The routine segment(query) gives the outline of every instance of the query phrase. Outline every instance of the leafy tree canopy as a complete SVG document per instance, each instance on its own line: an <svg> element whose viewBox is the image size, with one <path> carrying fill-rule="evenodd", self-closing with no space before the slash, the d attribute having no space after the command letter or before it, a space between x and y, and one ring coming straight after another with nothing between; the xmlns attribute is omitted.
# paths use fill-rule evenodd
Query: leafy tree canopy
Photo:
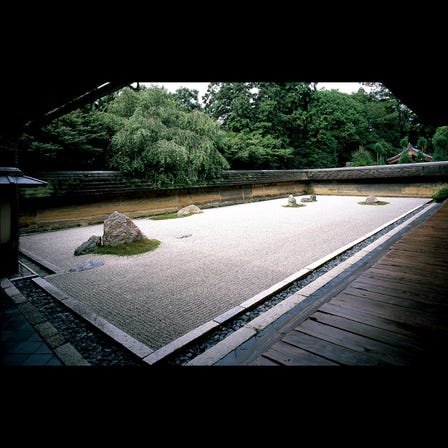
<svg viewBox="0 0 448 448"><path fill-rule="evenodd" d="M418 147L427 153L434 153L434 160L448 160L445 131L421 124L413 113L393 96L391 92L378 83L365 83L371 90L361 89L350 95L336 91L316 90L316 84L308 82L257 82L211 82L202 105L198 98L198 91L182 88L173 93L156 86L146 87L142 84L110 94L92 104L62 117L39 130L24 134L16 144L19 149L21 166L29 172L35 169L118 169L133 175L151 179L154 185L164 186L200 183L219 175L222 169L230 166L234 169L265 169L320 168L343 166L352 159L353 153L362 146L380 164L406 147L407 141L416 142ZM15 144L8 141L8 148Z"/></svg>
<svg viewBox="0 0 448 448"><path fill-rule="evenodd" d="M434 149L433 161L441 161L448 160L448 126L443 126L437 128L432 138L432 142Z"/></svg>
<svg viewBox="0 0 448 448"><path fill-rule="evenodd" d="M229 168L228 164L218 149L223 139L223 134L218 123L214 121L202 112L196 110L190 111L180 106L179 100L161 88L155 87L137 93L126 89L107 107L107 113L120 116L123 120L120 128L112 138L110 166L130 175L150 180L154 186L161 187L196 184L220 175L223 168Z"/></svg>
<svg viewBox="0 0 448 448"><path fill-rule="evenodd" d="M361 146L359 148L352 153L352 166L366 166L375 165L375 162L372 155L365 147Z"/></svg>
<svg viewBox="0 0 448 448"><path fill-rule="evenodd" d="M64 169L69 170L84 170L95 169L99 166L104 166L106 155L104 149L110 140L111 134L110 129L102 118L101 113L87 108L82 108L69 113L57 119L33 134L22 134L20 140L22 167L31 173L40 170Z"/></svg>
<svg viewBox="0 0 448 448"><path fill-rule="evenodd" d="M352 151L356 149L359 145L367 143L368 137L368 124L361 105L349 95L333 90L328 91L324 90L315 92L314 100L311 104L310 109L309 127L308 125L310 139L314 138L324 132L333 139L336 151L337 159L335 160L336 166L343 166L350 160Z"/></svg>

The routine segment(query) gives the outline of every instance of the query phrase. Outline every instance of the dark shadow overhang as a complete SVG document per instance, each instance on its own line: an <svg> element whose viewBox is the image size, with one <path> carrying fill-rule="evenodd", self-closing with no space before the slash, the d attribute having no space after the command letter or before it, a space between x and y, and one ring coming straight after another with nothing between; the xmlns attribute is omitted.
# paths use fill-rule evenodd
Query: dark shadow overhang
<svg viewBox="0 0 448 448"><path fill-rule="evenodd" d="M421 77L416 74L410 75L403 71L403 76L397 76L392 79L382 80L383 85L391 91L396 98L414 112L423 124L430 125L437 127L444 126L448 126L448 90L446 80L442 80L440 76L435 75L431 77L426 75Z"/></svg>
<svg viewBox="0 0 448 448"><path fill-rule="evenodd" d="M75 80L71 79L65 80L52 77L40 77L38 81L24 84L11 81L2 83L3 93L1 97L2 107L5 112L0 121L0 136L16 136L28 127L43 125L54 119L80 107L92 103L96 100L125 86L130 85L133 81L128 79L110 82L102 79L81 79Z"/></svg>

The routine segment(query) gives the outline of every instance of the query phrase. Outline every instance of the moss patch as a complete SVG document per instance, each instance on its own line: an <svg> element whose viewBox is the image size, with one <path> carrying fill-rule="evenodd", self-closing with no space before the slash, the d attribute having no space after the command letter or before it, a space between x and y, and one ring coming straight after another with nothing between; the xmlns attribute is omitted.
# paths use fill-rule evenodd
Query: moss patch
<svg viewBox="0 0 448 448"><path fill-rule="evenodd" d="M364 201L360 202L358 202L358 204L363 205L369 205L376 206L389 204L389 202L383 201L378 201L374 203L367 203Z"/></svg>
<svg viewBox="0 0 448 448"><path fill-rule="evenodd" d="M123 244L115 246L102 246L98 248L94 251L92 253L101 255L106 254L122 256L129 256L144 253L151 251L155 249L162 243L158 240L154 239L143 238L139 240L132 243L127 244Z"/></svg>
<svg viewBox="0 0 448 448"><path fill-rule="evenodd" d="M444 201L444 200L448 198L448 186L447 184L443 184L445 185L440 186L437 190L433 195L432 198L434 201L439 203Z"/></svg>
<svg viewBox="0 0 448 448"><path fill-rule="evenodd" d="M291 205L293 206L287 205L282 205L282 207L289 208L296 208L305 207L305 204L297 204L295 205Z"/></svg>
<svg viewBox="0 0 448 448"><path fill-rule="evenodd" d="M172 219L183 218L191 216L200 213L192 213L180 216L177 215L177 211L176 213L172 213L161 215L154 216L149 218L149 219L154 220L161 220Z"/></svg>

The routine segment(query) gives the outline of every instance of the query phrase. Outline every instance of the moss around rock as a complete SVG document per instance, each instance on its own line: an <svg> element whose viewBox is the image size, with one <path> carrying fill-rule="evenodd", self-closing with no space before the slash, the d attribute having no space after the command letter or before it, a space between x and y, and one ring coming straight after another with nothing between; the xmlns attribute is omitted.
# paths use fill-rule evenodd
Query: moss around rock
<svg viewBox="0 0 448 448"><path fill-rule="evenodd" d="M137 241L132 242L114 246L102 246L97 249L92 253L102 255L100 254L106 255L104 254L123 256L128 256L140 254L144 253L149 252L156 249L160 245L160 241L156 239L149 239L145 237Z"/></svg>
<svg viewBox="0 0 448 448"><path fill-rule="evenodd" d="M378 201L370 203L368 202L362 201L357 203L361 205L366 205L375 206L386 205L390 203L386 201Z"/></svg>

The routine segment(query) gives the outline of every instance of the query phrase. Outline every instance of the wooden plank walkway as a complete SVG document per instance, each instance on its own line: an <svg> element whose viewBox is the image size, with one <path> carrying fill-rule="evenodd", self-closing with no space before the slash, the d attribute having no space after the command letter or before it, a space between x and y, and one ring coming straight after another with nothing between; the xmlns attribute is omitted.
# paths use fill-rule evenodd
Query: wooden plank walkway
<svg viewBox="0 0 448 448"><path fill-rule="evenodd" d="M445 366L448 343L448 300L447 296L448 252L448 203L444 203L436 212L414 228L408 231L371 265L359 273L307 317L296 324L289 322L287 330L276 330L276 337L269 342L252 347L253 352L244 365L321 366Z"/></svg>

